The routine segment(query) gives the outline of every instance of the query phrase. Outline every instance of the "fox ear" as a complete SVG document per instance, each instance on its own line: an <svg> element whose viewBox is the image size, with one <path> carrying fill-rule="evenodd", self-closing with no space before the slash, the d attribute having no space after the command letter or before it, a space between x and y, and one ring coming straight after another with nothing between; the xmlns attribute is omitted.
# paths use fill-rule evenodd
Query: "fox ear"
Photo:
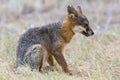
<svg viewBox="0 0 120 80"><path fill-rule="evenodd" d="M80 6L77 6L78 9L81 14L82 14L82 10Z"/></svg>
<svg viewBox="0 0 120 80"><path fill-rule="evenodd" d="M73 6L68 5L67 9L68 13L69 16L73 17L77 16L77 12Z"/></svg>

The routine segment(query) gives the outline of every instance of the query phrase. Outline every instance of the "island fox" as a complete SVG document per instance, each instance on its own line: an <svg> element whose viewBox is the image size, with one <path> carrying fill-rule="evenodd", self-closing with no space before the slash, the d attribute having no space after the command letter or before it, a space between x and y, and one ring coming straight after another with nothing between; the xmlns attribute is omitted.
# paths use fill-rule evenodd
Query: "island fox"
<svg viewBox="0 0 120 80"><path fill-rule="evenodd" d="M40 72L42 67L47 61L50 66L54 66L53 57L54 57L57 62L62 68L64 72L69 73L71 72L69 70L67 64L63 55L62 52L66 44L68 44L71 40L75 33L73 29L76 27L81 27L85 29L80 32L80 33L86 36L90 36L94 34L93 30L90 28L88 19L83 14L81 10L80 6L75 7L68 5L67 9L67 13L68 13L64 21L62 22L59 21L59 22L43 26L39 27L31 28L26 31L20 38L18 43L16 57L16 68L20 67L20 66L25 64L25 63L29 64L32 69L39 69Z"/></svg>

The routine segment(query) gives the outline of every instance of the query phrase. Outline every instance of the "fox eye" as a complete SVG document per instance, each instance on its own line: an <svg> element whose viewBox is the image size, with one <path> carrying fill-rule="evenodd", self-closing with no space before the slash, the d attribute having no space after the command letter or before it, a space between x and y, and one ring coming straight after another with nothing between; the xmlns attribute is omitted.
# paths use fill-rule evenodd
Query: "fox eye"
<svg viewBox="0 0 120 80"><path fill-rule="evenodd" d="M85 23L82 25L86 28L88 25L89 24Z"/></svg>
<svg viewBox="0 0 120 80"><path fill-rule="evenodd" d="M87 25L89 24L84 24L85 27L89 26Z"/></svg>
<svg viewBox="0 0 120 80"><path fill-rule="evenodd" d="M78 15L74 15L74 18L77 19L78 17Z"/></svg>
<svg viewBox="0 0 120 80"><path fill-rule="evenodd" d="M78 17L78 15L75 15L75 17Z"/></svg>

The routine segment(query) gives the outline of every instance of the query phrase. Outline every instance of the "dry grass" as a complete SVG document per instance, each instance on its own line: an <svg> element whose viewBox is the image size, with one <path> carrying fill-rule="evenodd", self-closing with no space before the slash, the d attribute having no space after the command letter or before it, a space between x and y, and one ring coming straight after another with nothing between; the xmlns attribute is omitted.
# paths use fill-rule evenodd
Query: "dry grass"
<svg viewBox="0 0 120 80"><path fill-rule="evenodd" d="M107 4L107 0L104 4L103 1L98 0L98 2L94 2L94 0L91 0L91 3L83 2L85 1L80 1L81 3L82 8L84 12L88 17L92 26L94 26L94 30L96 33L95 35L88 38L80 34L76 34L72 40L70 44L68 44L66 48L64 50L64 54L69 67L72 70L73 74L72 76L69 76L63 73L63 72L57 63L56 64L59 70L58 72L56 71L53 72L51 71L48 72L43 74L36 71L32 72L30 71L29 66L26 66L21 69L24 70L19 73L21 74L16 74L15 71L15 54L16 46L18 39L22 33L27 27L28 26L32 24L32 26L37 25L45 24L46 23L53 22L60 19L60 18L65 16L65 12L63 8L67 4L63 1L60 2L61 6L59 10L56 9L56 3L48 12L50 13L46 13L47 11L47 6L52 6L50 5L46 5L49 3L46 3L45 8L38 8L43 5L38 6L40 5L37 3L42 1L36 0L34 2L31 0L29 2L25 0L18 0L16 5L15 5L16 0L0 0L1 7L0 10L0 29L0 80L75 80L120 80L120 30L119 25L120 25L119 21L120 15L119 17L120 11L115 9L120 7L119 6L119 0L115 0L111 3ZM99 7L96 11L95 7L97 6ZM54 0L53 0L51 4L54 4ZM108 18L112 16L112 19ZM25 12L23 12L27 10L29 11ZM58 16L57 18L54 16ZM4 3L1 2L3 1ZM76 4L75 2L74 5Z"/></svg>
<svg viewBox="0 0 120 80"><path fill-rule="evenodd" d="M87 80L119 80L120 78L120 44L120 39L119 32L120 30L117 31L113 29L107 34L103 34L95 35L91 37L87 38L79 34L76 34L76 35L68 46L65 48L64 53L70 69L72 70L73 74L73 76L69 76L65 74L60 70L61 71L50 72L42 74L36 71L35 72L31 72L29 68L30 67L25 67L21 70L23 70L20 74L16 74L15 71L15 50L17 38L14 36L6 33L6 35L0 37L0 47L1 45L0 52L0 80L22 80L20 79L27 80L74 80L72 79L80 80L78 79ZM114 33L114 35L111 34ZM60 69L59 66L58 68ZM58 64L57 65L58 67Z"/></svg>

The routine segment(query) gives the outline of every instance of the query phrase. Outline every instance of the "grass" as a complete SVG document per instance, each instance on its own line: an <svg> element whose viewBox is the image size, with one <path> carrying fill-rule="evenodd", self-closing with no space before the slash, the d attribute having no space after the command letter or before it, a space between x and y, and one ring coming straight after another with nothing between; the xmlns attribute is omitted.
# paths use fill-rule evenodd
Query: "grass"
<svg viewBox="0 0 120 80"><path fill-rule="evenodd" d="M91 37L87 38L77 33L69 45L65 48L64 53L66 59L68 63L69 68L72 70L73 74L73 76L69 76L63 73L61 70L57 72L58 71L52 72L48 72L43 74L36 71L32 72L30 71L29 67L25 67L21 70L23 70L20 74L16 74L15 71L15 50L18 38L16 38L16 36L9 33L6 33L2 36L0 36L0 54L0 80L41 80L74 80L72 79L81 80L119 80L120 78L120 49L119 51L120 46L119 44L120 42L119 33L118 29L113 29L108 32L108 34L97 34ZM114 36L113 34L114 32ZM57 65L58 67L58 64Z"/></svg>

